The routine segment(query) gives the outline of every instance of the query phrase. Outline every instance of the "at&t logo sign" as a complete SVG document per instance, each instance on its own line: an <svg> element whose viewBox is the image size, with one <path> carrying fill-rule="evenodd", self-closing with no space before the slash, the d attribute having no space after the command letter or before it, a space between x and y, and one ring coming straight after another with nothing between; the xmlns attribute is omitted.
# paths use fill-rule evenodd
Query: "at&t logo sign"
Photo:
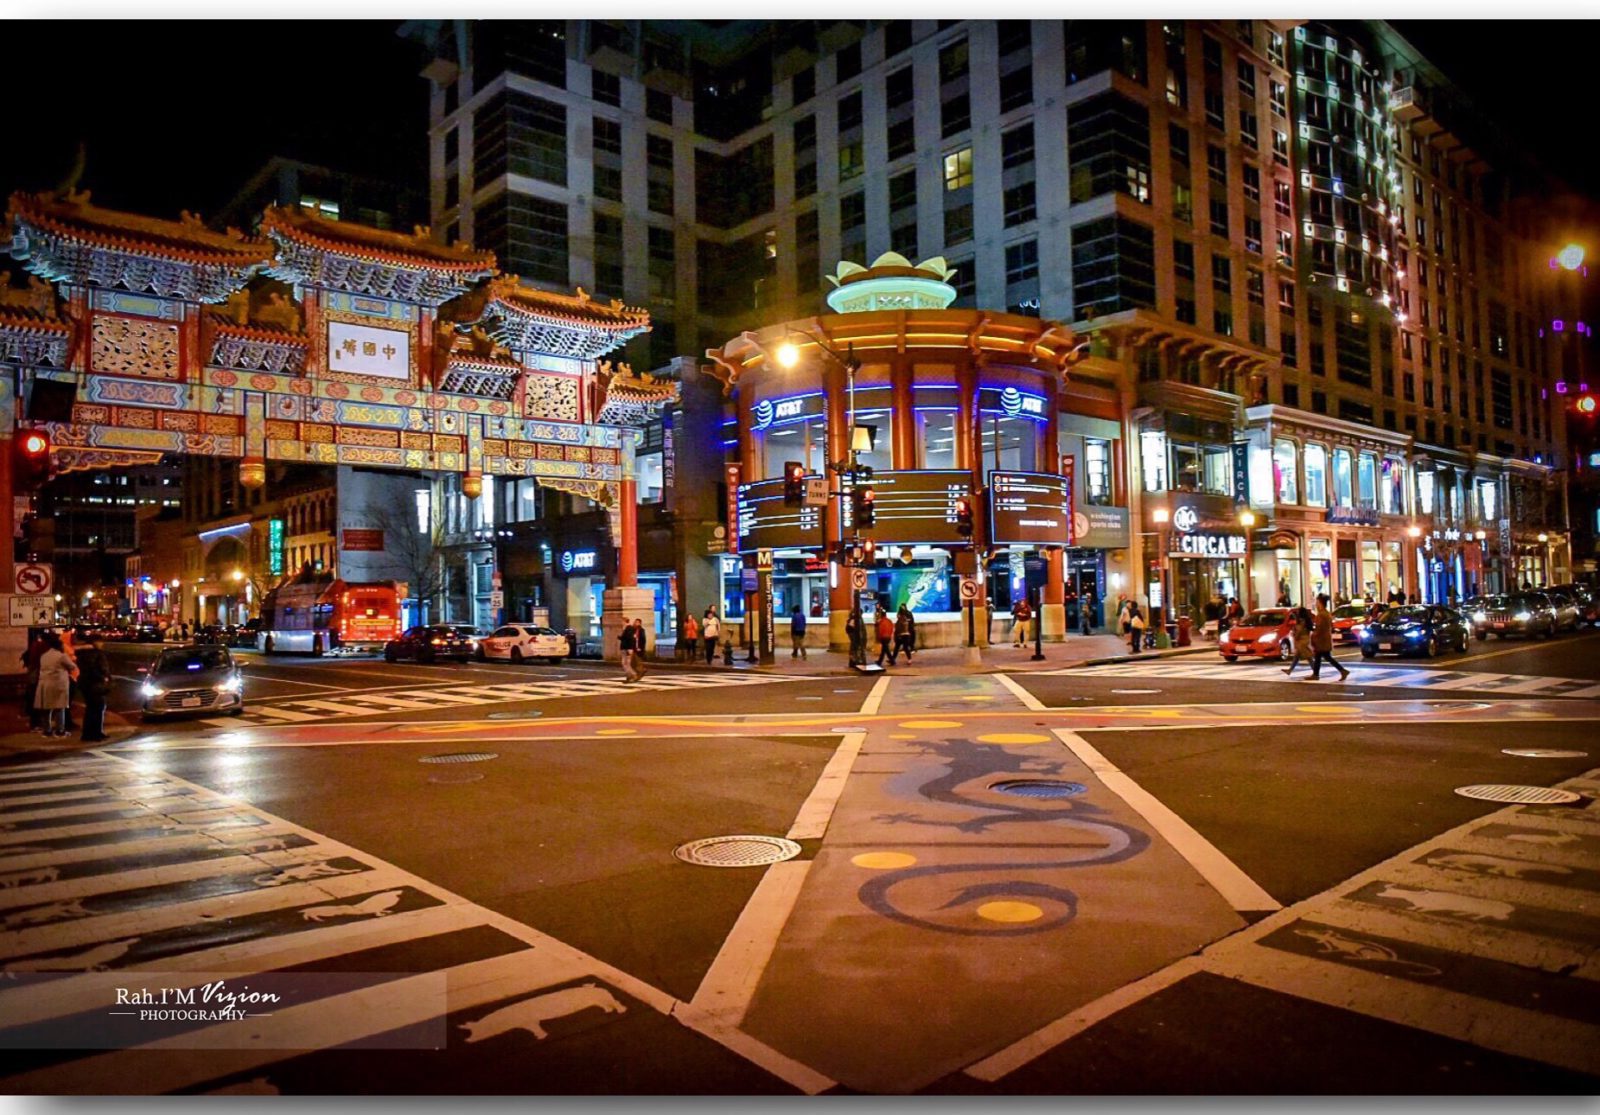
<svg viewBox="0 0 1600 1115"><path fill-rule="evenodd" d="M559 558L560 569L564 573L593 571L597 565L597 551L581 551L563 550Z"/></svg>

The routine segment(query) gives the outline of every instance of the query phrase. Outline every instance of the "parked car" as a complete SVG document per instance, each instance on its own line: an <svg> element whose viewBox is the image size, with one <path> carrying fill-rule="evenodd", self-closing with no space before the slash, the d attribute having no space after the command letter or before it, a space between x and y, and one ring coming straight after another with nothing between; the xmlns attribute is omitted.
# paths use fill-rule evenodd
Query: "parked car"
<svg viewBox="0 0 1600 1115"><path fill-rule="evenodd" d="M470 660L475 648L473 640L451 625L436 624L410 628L384 646L384 659L390 663L407 657L423 664L430 664L442 658L448 658L463 662Z"/></svg>
<svg viewBox="0 0 1600 1115"><path fill-rule="evenodd" d="M1255 656L1289 660L1293 655L1293 612L1287 608L1272 608L1249 612L1222 634L1219 640L1219 651L1227 661L1234 662L1241 656Z"/></svg>
<svg viewBox="0 0 1600 1115"><path fill-rule="evenodd" d="M1338 642L1351 643L1359 643L1361 632L1368 620L1371 610L1369 606L1362 604L1350 604L1339 607L1332 612L1333 619L1332 623L1334 639Z"/></svg>
<svg viewBox="0 0 1600 1115"><path fill-rule="evenodd" d="M472 650L475 655L480 641L485 637L483 632L474 626L465 624L448 624L457 634L470 641Z"/></svg>
<svg viewBox="0 0 1600 1115"><path fill-rule="evenodd" d="M253 618L243 625L229 628L226 637L228 641L227 646L252 649L257 647L261 626L261 618Z"/></svg>
<svg viewBox="0 0 1600 1115"><path fill-rule="evenodd" d="M1549 588L1541 592L1549 600L1556 613L1557 629L1577 631L1582 622L1582 608L1576 596L1559 588Z"/></svg>
<svg viewBox="0 0 1600 1115"><path fill-rule="evenodd" d="M164 641L165 633L159 625L152 623L140 624L133 630L132 639L137 642L150 642L159 643Z"/></svg>
<svg viewBox="0 0 1600 1115"><path fill-rule="evenodd" d="M1406 605L1389 609L1366 627L1361 639L1362 658L1371 659L1380 653L1417 654L1431 658L1448 648L1464 653L1470 645L1471 629L1467 619L1458 612L1438 605Z"/></svg>
<svg viewBox="0 0 1600 1115"><path fill-rule="evenodd" d="M234 716L244 710L243 673L227 648L219 646L186 646L162 650L151 666L139 668L144 680L140 691L142 712L147 721L169 714L193 712L210 713L225 711Z"/></svg>
<svg viewBox="0 0 1600 1115"><path fill-rule="evenodd" d="M1567 583L1555 587L1574 596L1578 605L1580 622L1600 625L1600 592L1587 585L1576 583Z"/></svg>
<svg viewBox="0 0 1600 1115"><path fill-rule="evenodd" d="M515 664L530 658L541 658L548 663L557 664L570 653L571 645L565 636L549 628L528 624L512 624L501 627L479 640L477 654L479 661L505 659Z"/></svg>
<svg viewBox="0 0 1600 1115"><path fill-rule="evenodd" d="M1555 609L1543 593L1520 593L1493 595L1484 598L1479 609L1471 613L1470 619L1475 634L1481 639L1492 633L1501 638L1511 635L1554 637L1558 628Z"/></svg>

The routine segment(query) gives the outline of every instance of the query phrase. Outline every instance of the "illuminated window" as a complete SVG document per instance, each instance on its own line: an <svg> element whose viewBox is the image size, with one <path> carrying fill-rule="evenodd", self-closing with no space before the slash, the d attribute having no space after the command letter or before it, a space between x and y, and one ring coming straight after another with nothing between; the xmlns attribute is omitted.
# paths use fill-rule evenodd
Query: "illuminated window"
<svg viewBox="0 0 1600 1115"><path fill-rule="evenodd" d="M1278 503L1293 504L1298 502L1296 459L1295 443L1289 440L1278 439L1274 441L1272 461Z"/></svg>
<svg viewBox="0 0 1600 1115"><path fill-rule="evenodd" d="M947 154L944 159L944 174L946 189L951 191L971 186L973 182L972 149L967 147Z"/></svg>
<svg viewBox="0 0 1600 1115"><path fill-rule="evenodd" d="M1104 440L1085 438L1085 494L1087 503L1093 505L1109 505L1112 500L1111 484L1110 443Z"/></svg>
<svg viewBox="0 0 1600 1115"><path fill-rule="evenodd" d="M1145 490L1153 492L1167 490L1165 434L1161 431L1142 431L1140 437L1141 461Z"/></svg>
<svg viewBox="0 0 1600 1115"><path fill-rule="evenodd" d="M1308 444L1303 449L1303 461L1305 473L1306 496L1305 503L1310 506L1323 507L1327 506L1327 463L1326 450L1322 445Z"/></svg>
<svg viewBox="0 0 1600 1115"><path fill-rule="evenodd" d="M1353 454L1347 449L1339 449L1334 452L1333 480L1335 506L1342 508L1349 508L1354 506Z"/></svg>

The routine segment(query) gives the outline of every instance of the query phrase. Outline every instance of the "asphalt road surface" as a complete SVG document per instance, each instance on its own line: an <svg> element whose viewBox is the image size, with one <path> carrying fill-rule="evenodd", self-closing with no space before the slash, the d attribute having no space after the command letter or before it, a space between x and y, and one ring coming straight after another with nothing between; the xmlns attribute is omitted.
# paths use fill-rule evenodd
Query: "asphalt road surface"
<svg viewBox="0 0 1600 1115"><path fill-rule="evenodd" d="M48 751L18 739L0 763L0 1080L13 1093L751 1094L840 1092L958 1094L1593 1094L1600 1081L1600 654L1600 635L1474 644L1467 655L1365 662L1348 649L1349 681L1201 654L1002 675L950 672L876 679L842 675L823 657L808 674L659 666L634 685L605 664L420 664L246 655L246 713L140 723L137 668L155 648L113 647L120 726L104 749ZM280 997L227 1016L166 1017L136 989L177 1002L218 975ZM1474 785L1514 787L1493 801L1457 792Z"/></svg>

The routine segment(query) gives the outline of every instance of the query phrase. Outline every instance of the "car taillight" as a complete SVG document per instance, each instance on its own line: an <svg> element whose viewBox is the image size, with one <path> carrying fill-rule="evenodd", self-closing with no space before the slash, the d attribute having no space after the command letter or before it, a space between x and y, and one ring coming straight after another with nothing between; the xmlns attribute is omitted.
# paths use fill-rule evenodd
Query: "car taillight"
<svg viewBox="0 0 1600 1115"><path fill-rule="evenodd" d="M430 640L431 645L443 645L444 640L439 638L434 638Z"/></svg>

